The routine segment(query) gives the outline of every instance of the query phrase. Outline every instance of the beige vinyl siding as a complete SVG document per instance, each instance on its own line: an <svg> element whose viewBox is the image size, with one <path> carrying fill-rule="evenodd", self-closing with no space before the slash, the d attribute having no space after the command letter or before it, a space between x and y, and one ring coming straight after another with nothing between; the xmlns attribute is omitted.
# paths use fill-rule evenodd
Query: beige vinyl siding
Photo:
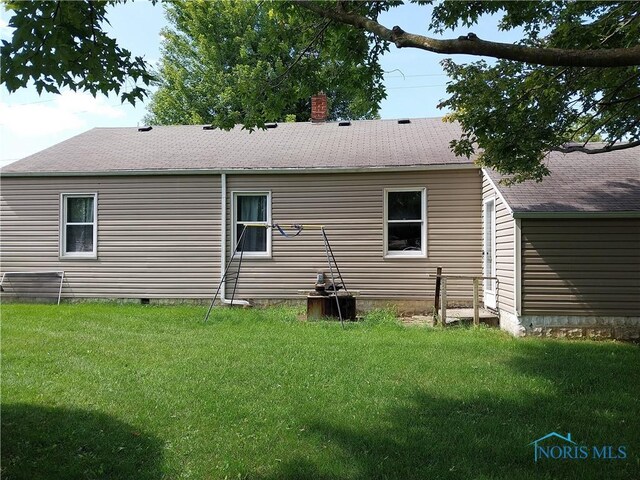
<svg viewBox="0 0 640 480"><path fill-rule="evenodd" d="M522 231L523 313L529 315L574 315L637 316L640 311L640 218L628 219L522 219Z"/></svg>
<svg viewBox="0 0 640 480"><path fill-rule="evenodd" d="M500 195L496 191L485 174L483 181L483 201L492 198L495 200L496 234L496 276L498 277L497 306L499 310L515 314L514 287L514 220L505 203Z"/></svg>
<svg viewBox="0 0 640 480"><path fill-rule="evenodd" d="M15 178L2 178L2 271L51 270L65 270L65 279L62 297L161 298L199 298L209 296L219 281L220 229L220 176L158 176ZM98 193L98 226L97 259L83 259L59 258L60 193Z"/></svg>
<svg viewBox="0 0 640 480"><path fill-rule="evenodd" d="M231 196L234 191L271 191L272 221L276 223L324 224L336 258L348 288L360 291L362 297L370 299L407 299L432 301L435 280L427 278L425 274L434 273L437 266L443 266L445 274L479 274L481 270L481 179L478 169L401 173L307 174L273 175L231 175L227 176L229 237L231 230ZM288 239L273 231L272 257L268 259L244 259L237 297L253 299L278 298L299 298L298 289L312 289L317 270L328 271L323 242L319 230L304 230L300 236ZM384 258L384 188L427 187L427 258ZM449 298L453 301L460 300L471 301L472 283L465 281L450 281ZM227 284L227 297L232 291ZM229 255L233 251L229 243Z"/></svg>

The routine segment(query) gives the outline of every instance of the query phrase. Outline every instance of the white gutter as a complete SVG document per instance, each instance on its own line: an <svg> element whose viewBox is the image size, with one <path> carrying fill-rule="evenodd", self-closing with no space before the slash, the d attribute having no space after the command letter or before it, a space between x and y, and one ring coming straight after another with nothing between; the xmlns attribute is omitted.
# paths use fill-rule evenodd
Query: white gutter
<svg viewBox="0 0 640 480"><path fill-rule="evenodd" d="M226 305L239 305L248 306L251 304L245 300L239 299L230 300L225 298L226 290L226 282L224 279L224 274L226 270L226 244L227 218L226 205L227 197L226 174L222 172L221 177L221 227L220 272L221 279L220 292L220 301Z"/></svg>
<svg viewBox="0 0 640 480"><path fill-rule="evenodd" d="M224 275L226 268L226 191L226 174L221 174L221 232L220 239L221 237L220 260L220 275L221 283L220 287L221 291L221 300L224 304L226 289L226 282L224 279Z"/></svg>
<svg viewBox="0 0 640 480"><path fill-rule="evenodd" d="M581 211L551 212L529 211L516 211L512 214L515 219L555 219L553 218L562 219L566 218L570 219L591 218L640 218L640 211L617 211L587 212Z"/></svg>
<svg viewBox="0 0 640 480"><path fill-rule="evenodd" d="M144 169L134 170L128 169L100 171L55 171L21 172L12 171L1 172L2 177L58 177L63 176L67 177L124 176L167 175L205 175L232 174L236 175L245 174L304 174L337 173L383 172L387 173L443 170L480 169L477 165L470 162L466 163L395 166L329 167L307 167L303 168L293 167L269 168L237 168L217 169L213 168L193 169Z"/></svg>

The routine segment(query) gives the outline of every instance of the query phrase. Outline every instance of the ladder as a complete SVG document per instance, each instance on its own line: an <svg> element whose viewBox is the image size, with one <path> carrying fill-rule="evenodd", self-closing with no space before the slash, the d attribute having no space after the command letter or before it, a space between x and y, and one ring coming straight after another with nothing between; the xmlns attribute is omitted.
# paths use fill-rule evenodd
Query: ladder
<svg viewBox="0 0 640 480"><path fill-rule="evenodd" d="M319 229L323 239L324 247L330 274L331 284L333 289L329 295L335 298L336 304L341 325L344 326L344 321L340 305L338 292L341 287L347 295L349 293L337 263L326 233L324 226L320 225L302 225L298 224L288 225L283 225L275 224L271 225L257 224L245 224L238 239L231 257L227 265L219 283L217 289L206 314L204 321L207 322L213 307L221 292L222 287L228 281L233 281L233 287L231 295L230 304L233 305L241 269L243 257L246 236L245 234L248 227L276 228L285 238L292 238L300 234L303 229ZM297 230L296 235L288 235L282 228L293 228ZM235 268L231 267L235 264Z"/></svg>
<svg viewBox="0 0 640 480"><path fill-rule="evenodd" d="M232 295L230 300L232 305L234 300L242 263L246 237L245 235L248 225L244 225L233 252L219 283L215 294L212 300L206 315L204 321L207 322L213 307L221 291L222 287L230 279L233 283ZM237 267L233 270L234 260Z"/></svg>
<svg viewBox="0 0 640 480"><path fill-rule="evenodd" d="M330 272L331 281L333 286L333 293L329 294L335 298L335 299L339 317L341 324L344 328L344 321L340 305L338 291L339 289L335 279L338 278L340 282L340 285L344 290L347 295L349 293L345 284L334 255L323 225L320 229L324 241L325 251ZM334 276L334 269L335 268L336 273Z"/></svg>

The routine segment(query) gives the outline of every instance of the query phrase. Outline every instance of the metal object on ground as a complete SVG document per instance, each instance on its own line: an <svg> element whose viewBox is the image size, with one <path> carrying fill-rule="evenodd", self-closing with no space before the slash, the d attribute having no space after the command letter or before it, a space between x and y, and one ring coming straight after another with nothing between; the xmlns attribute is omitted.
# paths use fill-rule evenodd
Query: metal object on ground
<svg viewBox="0 0 640 480"><path fill-rule="evenodd" d="M325 273L323 272L318 272L317 274L315 288L315 292L319 295L327 295L326 288L326 284Z"/></svg>
<svg viewBox="0 0 640 480"><path fill-rule="evenodd" d="M5 290L3 285L6 279L10 281L11 278L28 277L34 278L41 277L55 277L60 278L60 282L57 288L57 303L59 306L61 299L61 295L64 279L65 271L22 271L20 272L4 272L0 281L0 291L4 292Z"/></svg>
<svg viewBox="0 0 640 480"><path fill-rule="evenodd" d="M309 294L307 297L307 320L317 320L329 318L334 318L342 321L347 320L352 321L356 321L356 298L352 295L348 294L342 295L323 295Z"/></svg>

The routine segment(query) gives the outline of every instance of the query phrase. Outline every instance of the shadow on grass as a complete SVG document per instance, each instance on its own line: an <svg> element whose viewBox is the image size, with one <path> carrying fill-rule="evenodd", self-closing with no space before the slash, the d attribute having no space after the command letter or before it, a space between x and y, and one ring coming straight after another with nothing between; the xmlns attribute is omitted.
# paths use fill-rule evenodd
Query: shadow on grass
<svg viewBox="0 0 640 480"><path fill-rule="evenodd" d="M3 480L27 479L31 480L48 479L118 479L133 478L143 480L160 478L162 465L162 444L158 439L140 432L133 427L104 414L86 411L44 407L25 404L2 404L1 433L1 476Z"/></svg>
<svg viewBox="0 0 640 480"><path fill-rule="evenodd" d="M436 391L417 391L411 398L399 399L399 404L372 422L356 425L325 418L310 417L307 441L318 454L291 458L267 474L247 475L253 479L408 479L447 478L518 479L599 478L618 479L640 478L639 379L640 349L624 345L558 342L522 342L504 366L519 378L520 388L507 385L484 389L481 381L469 378L480 386L470 394L448 398ZM625 460L545 460L534 463L533 448L529 443L552 431L571 434L580 445L626 445L629 455Z"/></svg>

